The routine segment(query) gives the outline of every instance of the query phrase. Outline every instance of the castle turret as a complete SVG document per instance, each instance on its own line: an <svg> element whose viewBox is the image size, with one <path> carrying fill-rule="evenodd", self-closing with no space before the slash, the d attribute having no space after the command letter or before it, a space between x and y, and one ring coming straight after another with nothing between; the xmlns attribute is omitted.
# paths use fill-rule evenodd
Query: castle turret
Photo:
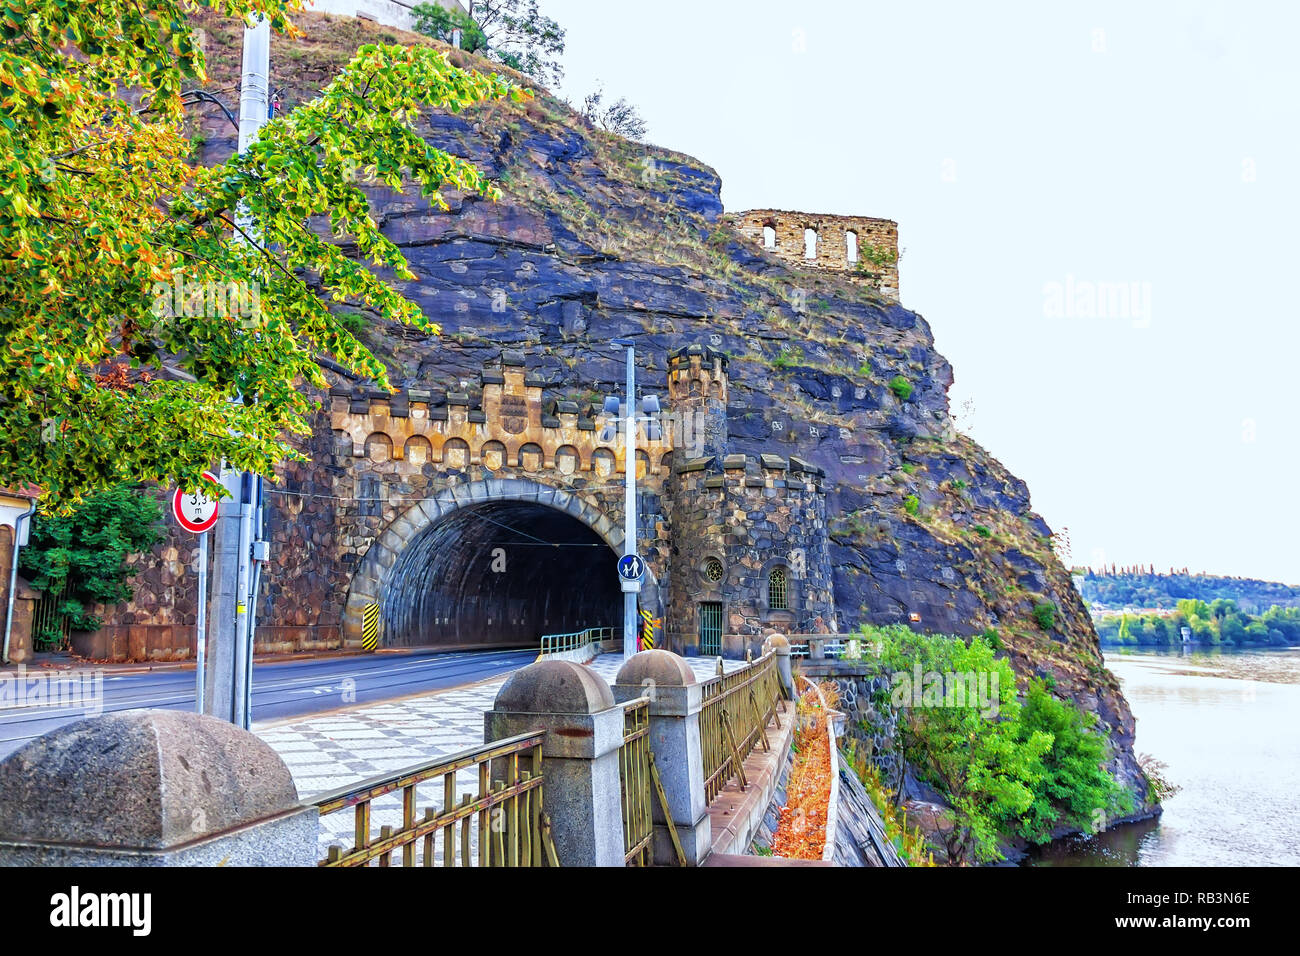
<svg viewBox="0 0 1300 956"><path fill-rule="evenodd" d="M670 409L672 413L673 443L679 461L706 456L722 456L726 454L728 384L726 355L701 345L691 345L670 352L668 356L668 388Z"/></svg>

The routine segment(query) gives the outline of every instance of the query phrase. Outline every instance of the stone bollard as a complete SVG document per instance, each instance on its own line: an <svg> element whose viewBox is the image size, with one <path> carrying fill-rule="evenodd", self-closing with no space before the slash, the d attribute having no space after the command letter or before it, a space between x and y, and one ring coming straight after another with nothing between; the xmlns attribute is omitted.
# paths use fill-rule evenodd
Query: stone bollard
<svg viewBox="0 0 1300 956"><path fill-rule="evenodd" d="M543 806L550 818L557 855L562 866L625 866L620 792L619 751L623 741L624 721L622 708L617 706L609 685L590 669L570 661L548 660L529 665L514 673L498 693L492 710L484 714L484 741L488 743L529 732L548 731L543 745Z"/></svg>
<svg viewBox="0 0 1300 956"><path fill-rule="evenodd" d="M165 710L137 710L104 715L67 724L27 744L0 762L0 866L315 866L317 862L318 809L300 804L289 770L272 748L247 731L212 717Z"/></svg>
<svg viewBox="0 0 1300 956"><path fill-rule="evenodd" d="M766 644L776 655L776 663L781 682L786 693L792 701L796 696L794 689L790 646L787 638L780 634L772 634L767 640Z"/></svg>
<svg viewBox="0 0 1300 956"><path fill-rule="evenodd" d="M623 664L613 688L616 699L621 703L643 696L650 696L650 746L687 865L699 865L708 854L711 846L711 828L705 793L699 722L703 694L693 671L682 658L663 649L639 652ZM660 863L675 863L676 855L657 793L652 795L654 826L654 860Z"/></svg>

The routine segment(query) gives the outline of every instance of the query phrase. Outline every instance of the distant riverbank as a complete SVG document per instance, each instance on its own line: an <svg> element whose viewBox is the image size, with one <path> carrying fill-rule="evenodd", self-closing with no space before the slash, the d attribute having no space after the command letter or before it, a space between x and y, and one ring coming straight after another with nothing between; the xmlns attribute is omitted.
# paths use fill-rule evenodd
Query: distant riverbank
<svg viewBox="0 0 1300 956"><path fill-rule="evenodd" d="M1106 665L1119 677L1137 722L1136 749L1166 763L1165 776L1182 789L1166 801L1162 817L1119 827L1096 836L1069 838L1032 851L1024 865L1047 866L1300 865L1300 815L1294 811L1300 788L1300 735L1295 728L1300 712L1300 649L1105 649Z"/></svg>

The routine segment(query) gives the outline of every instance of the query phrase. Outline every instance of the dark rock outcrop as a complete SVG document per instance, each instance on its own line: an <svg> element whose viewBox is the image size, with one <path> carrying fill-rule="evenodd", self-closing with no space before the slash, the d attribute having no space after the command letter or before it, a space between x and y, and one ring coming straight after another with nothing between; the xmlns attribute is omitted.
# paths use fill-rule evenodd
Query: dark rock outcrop
<svg viewBox="0 0 1300 956"><path fill-rule="evenodd" d="M500 184L505 198L496 203L450 194L450 213L437 213L417 194L369 190L382 228L401 247L418 279L395 285L443 329L439 337L374 322L364 339L389 367L394 386L449 388L472 378L504 349L523 350L557 400L573 399L622 381L622 356L607 344L620 335L637 340L641 380L662 391L668 351L690 342L706 345L730 356L729 452L797 456L825 470L835 598L841 631L863 623L903 622L930 631L970 635L992 628L1019 675L1052 674L1058 691L1099 716L1114 746L1114 770L1142 800L1147 786L1132 752L1134 722L1116 679L1103 666L1097 636L1067 571L1052 553L1050 529L1032 509L1028 488L973 442L954 431L946 397L953 370L935 348L927 320L850 277L795 269L741 240L720 206L718 174L693 158L597 132L555 98L542 92L525 104L497 103L427 119L428 139L474 162ZM313 95L361 43L398 34L363 22L302 14L303 40L275 42L271 65L288 107ZM206 159L220 159L234 146L223 118L213 110L195 117L208 133ZM237 83L236 58L211 29L210 66L216 86ZM1032 611L1043 602L1055 606L1054 624L1044 631ZM488 70L496 67L453 50L453 60ZM904 399L889 384L899 376L912 386ZM400 42L429 42L404 34Z"/></svg>

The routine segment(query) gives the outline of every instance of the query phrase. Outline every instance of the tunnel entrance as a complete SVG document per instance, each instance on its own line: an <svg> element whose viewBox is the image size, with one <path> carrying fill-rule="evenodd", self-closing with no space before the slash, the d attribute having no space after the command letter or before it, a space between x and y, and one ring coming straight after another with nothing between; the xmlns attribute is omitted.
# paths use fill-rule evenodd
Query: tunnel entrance
<svg viewBox="0 0 1300 956"><path fill-rule="evenodd" d="M547 505L517 500L500 500L460 507L412 536L398 555L381 602L386 647L436 647L442 649L475 649L538 646L540 635L622 623L622 596L615 573L616 554L604 540L582 520Z"/></svg>

